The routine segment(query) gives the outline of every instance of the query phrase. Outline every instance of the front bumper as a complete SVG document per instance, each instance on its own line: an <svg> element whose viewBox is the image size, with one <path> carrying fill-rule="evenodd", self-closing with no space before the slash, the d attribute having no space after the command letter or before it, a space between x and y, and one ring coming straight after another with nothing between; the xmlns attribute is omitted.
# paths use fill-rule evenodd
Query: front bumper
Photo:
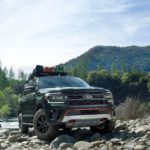
<svg viewBox="0 0 150 150"><path fill-rule="evenodd" d="M110 120L114 119L115 110L112 104L104 105L82 105L70 106L66 105L63 103L54 103L50 105L46 105L46 109L45 109L47 116L47 120L49 124L64 124L68 127L80 127L93 126L101 124L104 120Z"/></svg>
<svg viewBox="0 0 150 150"><path fill-rule="evenodd" d="M106 120L111 120L111 118L110 114L99 114L95 115L82 115L68 116L64 116L63 120L61 121L65 123L66 127L82 127L95 126L100 125L102 123Z"/></svg>

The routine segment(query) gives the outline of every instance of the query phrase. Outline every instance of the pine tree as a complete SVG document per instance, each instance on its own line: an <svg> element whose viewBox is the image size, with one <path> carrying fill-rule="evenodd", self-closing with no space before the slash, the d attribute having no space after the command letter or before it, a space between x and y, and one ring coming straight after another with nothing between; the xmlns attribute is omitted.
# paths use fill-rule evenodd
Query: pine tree
<svg viewBox="0 0 150 150"><path fill-rule="evenodd" d="M15 75L12 65L11 68L10 68L8 76L9 80L11 80L15 78Z"/></svg>

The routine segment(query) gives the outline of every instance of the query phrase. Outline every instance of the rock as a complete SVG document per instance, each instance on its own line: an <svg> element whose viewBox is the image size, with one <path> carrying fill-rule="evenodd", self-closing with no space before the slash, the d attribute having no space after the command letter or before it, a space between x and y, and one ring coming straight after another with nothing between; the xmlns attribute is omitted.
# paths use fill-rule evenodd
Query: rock
<svg viewBox="0 0 150 150"><path fill-rule="evenodd" d="M5 143L1 143L1 148L6 149L9 145Z"/></svg>
<svg viewBox="0 0 150 150"><path fill-rule="evenodd" d="M8 137L4 134L0 134L0 139L4 139Z"/></svg>
<svg viewBox="0 0 150 150"><path fill-rule="evenodd" d="M69 147L65 150L75 150L73 148Z"/></svg>
<svg viewBox="0 0 150 150"><path fill-rule="evenodd" d="M112 143L109 141L107 143L106 141L106 145L109 147L112 147Z"/></svg>
<svg viewBox="0 0 150 150"><path fill-rule="evenodd" d="M8 134L11 135L21 135L20 131L12 131Z"/></svg>
<svg viewBox="0 0 150 150"><path fill-rule="evenodd" d="M92 141L101 140L102 136L100 135L102 134L96 133L93 135L92 136L90 139L91 143Z"/></svg>
<svg viewBox="0 0 150 150"><path fill-rule="evenodd" d="M146 146L142 145L136 145L134 148L134 150L145 150Z"/></svg>
<svg viewBox="0 0 150 150"><path fill-rule="evenodd" d="M100 141L93 141L95 142L90 142L95 146L93 147L98 147L103 143Z"/></svg>
<svg viewBox="0 0 150 150"><path fill-rule="evenodd" d="M23 140L22 145L27 145L28 143L28 141L24 141Z"/></svg>
<svg viewBox="0 0 150 150"><path fill-rule="evenodd" d="M57 137L51 142L49 149L51 149L58 148L61 143L69 143L74 144L76 142L75 138L72 137L68 135L61 135Z"/></svg>
<svg viewBox="0 0 150 150"><path fill-rule="evenodd" d="M0 143L2 143L4 140L5 139L0 139Z"/></svg>
<svg viewBox="0 0 150 150"><path fill-rule="evenodd" d="M88 150L94 147L95 146L91 143L83 141L79 141L75 143L73 147L73 148L83 150Z"/></svg>
<svg viewBox="0 0 150 150"><path fill-rule="evenodd" d="M15 146L10 146L12 147L9 147L5 150L20 150Z"/></svg>
<svg viewBox="0 0 150 150"><path fill-rule="evenodd" d="M44 148L40 148L39 150L46 150Z"/></svg>
<svg viewBox="0 0 150 150"><path fill-rule="evenodd" d="M145 142L150 148L150 140L149 140Z"/></svg>
<svg viewBox="0 0 150 150"><path fill-rule="evenodd" d="M28 139L29 141L35 139L37 139L37 136L33 136Z"/></svg>
<svg viewBox="0 0 150 150"><path fill-rule="evenodd" d="M132 149L130 150L134 149L135 145L134 143L129 143L127 144L126 144L122 147L125 149Z"/></svg>
<svg viewBox="0 0 150 150"><path fill-rule="evenodd" d="M119 123L115 125L115 130L117 131L122 130L126 130L127 129L127 125L124 123Z"/></svg>
<svg viewBox="0 0 150 150"><path fill-rule="evenodd" d="M121 142L121 139L115 138L114 138L110 140L112 143L113 144L121 145L120 140Z"/></svg>
<svg viewBox="0 0 150 150"><path fill-rule="evenodd" d="M21 142L28 141L28 137L21 137L17 139L17 142Z"/></svg>
<svg viewBox="0 0 150 150"><path fill-rule="evenodd" d="M102 146L100 150L108 150L108 147L106 146Z"/></svg>
<svg viewBox="0 0 150 150"><path fill-rule="evenodd" d="M137 127L137 130L136 128L135 133L145 133L148 129L148 127L146 126L140 126L142 127Z"/></svg>
<svg viewBox="0 0 150 150"><path fill-rule="evenodd" d="M38 145L44 144L44 141L42 141L38 139L32 139L30 142L31 145L40 144Z"/></svg>
<svg viewBox="0 0 150 150"><path fill-rule="evenodd" d="M17 141L20 136L18 135L8 135L10 136L6 139L10 142L17 142Z"/></svg>
<svg viewBox="0 0 150 150"><path fill-rule="evenodd" d="M59 146L59 148L63 149L67 149L68 147L72 147L74 145L70 143L61 143Z"/></svg>
<svg viewBox="0 0 150 150"><path fill-rule="evenodd" d="M10 129L0 129L0 135L4 135L8 136L9 135Z"/></svg>

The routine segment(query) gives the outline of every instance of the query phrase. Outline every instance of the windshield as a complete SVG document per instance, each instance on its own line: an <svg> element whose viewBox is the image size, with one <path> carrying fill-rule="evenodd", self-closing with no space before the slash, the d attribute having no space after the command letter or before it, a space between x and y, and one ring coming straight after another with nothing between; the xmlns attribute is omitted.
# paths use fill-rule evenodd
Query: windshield
<svg viewBox="0 0 150 150"><path fill-rule="evenodd" d="M89 87L89 85L84 81L79 78L68 76L43 76L45 77L40 77L38 83L38 85L40 89L46 88L50 88L65 87Z"/></svg>

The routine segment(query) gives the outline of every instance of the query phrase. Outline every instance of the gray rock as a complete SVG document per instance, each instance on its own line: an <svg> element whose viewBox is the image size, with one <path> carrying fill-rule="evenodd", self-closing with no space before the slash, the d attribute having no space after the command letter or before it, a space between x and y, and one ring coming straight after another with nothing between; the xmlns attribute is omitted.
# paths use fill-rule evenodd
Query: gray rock
<svg viewBox="0 0 150 150"><path fill-rule="evenodd" d="M0 134L0 139L4 139L8 137L4 134Z"/></svg>
<svg viewBox="0 0 150 150"><path fill-rule="evenodd" d="M121 142L121 139L115 138L114 138L110 140L112 143L112 144L116 144L119 145L117 144L121 145L120 140Z"/></svg>
<svg viewBox="0 0 150 150"><path fill-rule="evenodd" d="M92 135L90 139L91 143L93 141L101 140L102 136L100 135L102 134L96 133Z"/></svg>
<svg viewBox="0 0 150 150"><path fill-rule="evenodd" d="M1 143L1 148L6 149L9 145L5 143Z"/></svg>
<svg viewBox="0 0 150 150"><path fill-rule="evenodd" d="M20 135L21 134L20 131L12 131L8 134L11 135Z"/></svg>
<svg viewBox="0 0 150 150"><path fill-rule="evenodd" d="M73 147L73 144L69 143L61 143L59 146L59 148L63 149L67 149L69 147Z"/></svg>
<svg viewBox="0 0 150 150"><path fill-rule="evenodd" d="M132 149L130 150L134 149L135 145L134 143L129 143L127 144L126 144L122 147L125 149Z"/></svg>
<svg viewBox="0 0 150 150"><path fill-rule="evenodd" d="M134 150L145 150L146 146L142 145L136 145L134 148Z"/></svg>
<svg viewBox="0 0 150 150"><path fill-rule="evenodd" d="M73 148L69 147L65 150L75 150Z"/></svg>
<svg viewBox="0 0 150 150"><path fill-rule="evenodd" d="M145 133L148 129L149 131L149 127L145 125L146 126L139 126L135 129L135 133Z"/></svg>
<svg viewBox="0 0 150 150"><path fill-rule="evenodd" d="M37 139L37 136L33 136L28 139L29 141L35 139Z"/></svg>
<svg viewBox="0 0 150 150"><path fill-rule="evenodd" d="M104 140L100 141L97 141L91 142L94 146L95 147L99 147L102 143L103 145ZM105 142L106 144L106 141Z"/></svg>
<svg viewBox="0 0 150 150"><path fill-rule="evenodd" d="M108 147L106 146L102 146L100 150L108 150Z"/></svg>
<svg viewBox="0 0 150 150"><path fill-rule="evenodd" d="M44 148L40 148L39 150L46 150Z"/></svg>
<svg viewBox="0 0 150 150"><path fill-rule="evenodd" d="M127 129L127 125L124 123L119 123L115 125L115 129L116 131L125 130Z"/></svg>
<svg viewBox="0 0 150 150"><path fill-rule="evenodd" d="M5 150L20 150L15 146L10 146L12 147L9 147Z"/></svg>
<svg viewBox="0 0 150 150"><path fill-rule="evenodd" d="M22 145L27 145L28 143L28 141L24 141L23 140Z"/></svg>
<svg viewBox="0 0 150 150"><path fill-rule="evenodd" d="M0 129L0 135L4 135L8 136L9 135L10 129Z"/></svg>
<svg viewBox="0 0 150 150"><path fill-rule="evenodd" d="M57 137L51 142L49 149L51 149L58 148L61 143L70 143L74 144L76 142L75 138L72 137L68 135L61 135Z"/></svg>
<svg viewBox="0 0 150 150"><path fill-rule="evenodd" d="M28 137L21 137L17 139L17 142L21 142L28 141Z"/></svg>
<svg viewBox="0 0 150 150"><path fill-rule="evenodd" d="M15 143L13 144L9 147L5 150L20 150L22 145L21 143Z"/></svg>
<svg viewBox="0 0 150 150"><path fill-rule="evenodd" d="M6 139L10 142L17 142L17 141L20 136L18 135L11 135Z"/></svg>
<svg viewBox="0 0 150 150"><path fill-rule="evenodd" d="M149 147L150 145L150 140L149 140L145 142Z"/></svg>
<svg viewBox="0 0 150 150"><path fill-rule="evenodd" d="M73 148L83 150L88 150L94 147L95 146L91 143L83 141L79 141L75 143L73 147Z"/></svg>
<svg viewBox="0 0 150 150"><path fill-rule="evenodd" d="M42 141L38 139L32 139L30 142L31 145L40 144L38 145L44 144L44 141Z"/></svg>

